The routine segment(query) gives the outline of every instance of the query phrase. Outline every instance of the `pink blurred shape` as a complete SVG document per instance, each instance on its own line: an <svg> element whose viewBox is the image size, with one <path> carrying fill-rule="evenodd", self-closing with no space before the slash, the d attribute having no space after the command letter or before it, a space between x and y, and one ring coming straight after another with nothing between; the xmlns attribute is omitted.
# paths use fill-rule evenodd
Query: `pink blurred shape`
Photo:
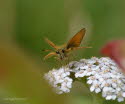
<svg viewBox="0 0 125 104"><path fill-rule="evenodd" d="M101 53L104 55L108 56L114 60L125 73L125 40L115 40L113 41L112 41L108 43L101 49Z"/></svg>

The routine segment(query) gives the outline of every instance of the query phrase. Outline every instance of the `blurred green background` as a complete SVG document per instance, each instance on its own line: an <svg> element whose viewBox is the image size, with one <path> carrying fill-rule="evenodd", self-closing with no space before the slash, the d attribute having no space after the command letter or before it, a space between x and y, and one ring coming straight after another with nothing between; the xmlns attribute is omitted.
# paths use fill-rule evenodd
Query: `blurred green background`
<svg viewBox="0 0 125 104"><path fill-rule="evenodd" d="M86 49L78 51L75 60L79 60L81 58L89 58L93 56L101 57L99 52L102 46L108 41L115 39L120 39L125 37L125 11L124 13L125 7L125 0L64 0L51 0L53 1L47 0L4 0L0 2L0 68L1 76L0 98L1 96L0 104L43 104L54 103L77 104L92 104L90 95L88 95L88 91L85 91L85 88L80 83L76 83L70 94L58 96L52 93L51 90L46 83L42 79L43 74L55 66L55 62L53 58L46 60L48 61L43 61L43 57L48 53L42 51L42 49L51 49L51 47L44 41L44 37L48 37L52 41L57 44L60 45L67 42L73 35L83 28L87 28L86 36L83 41L82 46L92 46L92 49ZM16 98L14 97L21 98L27 98L27 100L6 100L3 98Z"/></svg>

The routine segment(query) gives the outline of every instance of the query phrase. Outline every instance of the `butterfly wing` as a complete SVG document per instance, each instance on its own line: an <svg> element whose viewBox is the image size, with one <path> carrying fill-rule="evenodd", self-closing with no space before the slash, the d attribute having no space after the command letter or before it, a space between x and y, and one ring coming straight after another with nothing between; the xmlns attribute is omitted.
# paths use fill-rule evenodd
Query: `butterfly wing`
<svg viewBox="0 0 125 104"><path fill-rule="evenodd" d="M84 27L83 29L82 29L72 37L71 41L70 39L66 47L66 49L72 49L76 47L80 47L79 46L82 40L85 35L85 31L86 31Z"/></svg>

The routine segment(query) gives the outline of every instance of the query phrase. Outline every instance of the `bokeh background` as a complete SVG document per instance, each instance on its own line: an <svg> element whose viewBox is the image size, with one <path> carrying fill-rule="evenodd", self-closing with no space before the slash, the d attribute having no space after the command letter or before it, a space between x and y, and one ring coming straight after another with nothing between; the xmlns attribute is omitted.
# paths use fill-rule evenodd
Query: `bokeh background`
<svg viewBox="0 0 125 104"><path fill-rule="evenodd" d="M57 63L52 58L47 60L48 61L43 61L43 57L48 53L41 51L44 49L51 49L51 47L44 41L44 37L47 37L55 43L59 45L65 43L77 32L82 28L86 28L87 31L82 46L92 46L92 49L86 49L78 51L75 60L79 60L81 58L89 58L93 56L101 57L99 52L102 46L107 42L111 40L120 39L125 37L125 0L63 0L5 0L1 0L0 3L0 104L50 104L48 103L54 104L58 103L67 104L91 104L93 101L89 92L81 83L76 82L71 92L71 93L58 96L51 91L51 89L46 82L42 78L44 73L53 68Z"/></svg>

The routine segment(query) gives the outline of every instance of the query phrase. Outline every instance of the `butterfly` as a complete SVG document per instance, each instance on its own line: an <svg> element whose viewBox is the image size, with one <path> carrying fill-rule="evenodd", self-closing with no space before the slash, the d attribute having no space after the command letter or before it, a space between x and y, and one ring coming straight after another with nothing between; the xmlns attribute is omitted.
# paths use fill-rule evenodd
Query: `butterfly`
<svg viewBox="0 0 125 104"><path fill-rule="evenodd" d="M48 51L50 51L50 53L45 56L44 59L44 60L53 56L54 56L58 59L60 60L64 60L68 58L69 54L71 51L80 49L85 48L92 48L90 47L80 47L80 45L85 35L86 29L84 28L82 29L71 38L68 42L68 43L61 46L58 46L53 43L53 42L46 38L45 37L45 41L55 50L43 50L47 52Z"/></svg>

